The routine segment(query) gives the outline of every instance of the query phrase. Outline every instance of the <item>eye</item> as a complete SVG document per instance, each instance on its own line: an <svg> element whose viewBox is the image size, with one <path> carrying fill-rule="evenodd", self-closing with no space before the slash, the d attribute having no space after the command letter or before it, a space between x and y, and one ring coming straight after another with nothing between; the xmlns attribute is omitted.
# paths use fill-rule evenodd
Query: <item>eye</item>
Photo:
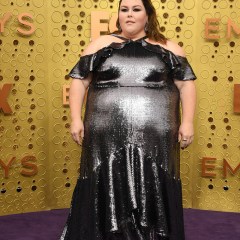
<svg viewBox="0 0 240 240"><path fill-rule="evenodd" d="M127 8L123 8L122 7L121 12L127 12L129 10Z"/></svg>
<svg viewBox="0 0 240 240"><path fill-rule="evenodd" d="M136 8L132 10L136 12L138 12L142 10L140 8Z"/></svg>

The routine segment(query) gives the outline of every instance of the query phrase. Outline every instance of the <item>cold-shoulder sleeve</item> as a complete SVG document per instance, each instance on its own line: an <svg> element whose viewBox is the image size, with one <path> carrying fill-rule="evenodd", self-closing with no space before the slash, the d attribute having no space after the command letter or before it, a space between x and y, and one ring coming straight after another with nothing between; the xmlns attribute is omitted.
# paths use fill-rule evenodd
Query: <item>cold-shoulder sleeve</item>
<svg viewBox="0 0 240 240"><path fill-rule="evenodd" d="M176 80L184 80L182 81L189 80L193 80L197 79L197 78L193 70L186 57L183 57L174 55L173 59L172 60L172 78Z"/></svg>
<svg viewBox="0 0 240 240"><path fill-rule="evenodd" d="M73 78L82 79L86 78L89 74L89 73L94 71L98 66L101 62L102 64L104 60L110 56L111 56L113 48L112 48L110 44L109 46L103 48L92 54L81 56L79 60L75 66L73 68L68 75L69 76Z"/></svg>
<svg viewBox="0 0 240 240"><path fill-rule="evenodd" d="M168 66L171 73L172 78L178 80L195 80L196 76L186 57L183 57L176 55L172 52L164 48L159 45L154 45L149 43L145 41L142 41L142 46L146 49L153 52L158 53L159 53L163 60L167 65Z"/></svg>
<svg viewBox="0 0 240 240"><path fill-rule="evenodd" d="M77 63L73 68L68 75L73 78L82 79L86 78L88 76L89 72L93 71L95 65L94 63L96 59L96 54L93 54L89 55L81 56L78 62Z"/></svg>

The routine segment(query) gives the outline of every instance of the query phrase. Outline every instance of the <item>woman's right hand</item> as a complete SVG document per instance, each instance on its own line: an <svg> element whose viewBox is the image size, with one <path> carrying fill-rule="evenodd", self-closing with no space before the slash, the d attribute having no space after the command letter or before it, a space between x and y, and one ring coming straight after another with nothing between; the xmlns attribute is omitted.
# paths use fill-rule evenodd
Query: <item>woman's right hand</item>
<svg viewBox="0 0 240 240"><path fill-rule="evenodd" d="M73 139L77 144L81 145L82 141L84 137L84 125L82 120L74 120L76 121L72 121L71 126L71 134Z"/></svg>

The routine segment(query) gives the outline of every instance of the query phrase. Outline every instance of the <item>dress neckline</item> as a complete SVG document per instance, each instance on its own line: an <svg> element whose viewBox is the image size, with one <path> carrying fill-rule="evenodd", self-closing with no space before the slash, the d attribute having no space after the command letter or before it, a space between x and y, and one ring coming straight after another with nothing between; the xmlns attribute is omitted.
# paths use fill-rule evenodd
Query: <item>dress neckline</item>
<svg viewBox="0 0 240 240"><path fill-rule="evenodd" d="M150 51L157 52L159 53L160 51L163 55L164 52L169 54L178 58L186 59L186 57L178 55L160 45L156 44L149 43L149 42L145 40L148 37L146 36L142 37L136 40L134 40L128 39L117 34L111 34L111 36L115 36L125 41L123 42L113 42L106 46L101 48L97 51L93 53L81 56L82 57L89 57L99 53L99 52L104 51L109 48L119 49L125 46L127 43L132 42L136 42L141 43L143 47L149 49Z"/></svg>
<svg viewBox="0 0 240 240"><path fill-rule="evenodd" d="M136 42L146 39L147 38L146 34L145 36L135 40L129 39L124 37L117 34L112 34L110 35L121 39L127 41Z"/></svg>

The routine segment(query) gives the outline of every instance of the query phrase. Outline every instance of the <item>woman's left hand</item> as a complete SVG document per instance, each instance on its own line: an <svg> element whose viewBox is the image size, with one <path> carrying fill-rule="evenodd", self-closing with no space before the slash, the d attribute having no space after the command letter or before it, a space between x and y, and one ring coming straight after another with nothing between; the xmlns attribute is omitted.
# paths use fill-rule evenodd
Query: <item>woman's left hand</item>
<svg viewBox="0 0 240 240"><path fill-rule="evenodd" d="M183 149L187 147L193 142L194 136L194 130L193 123L182 123L180 126L178 136L178 140L180 143L181 148Z"/></svg>

